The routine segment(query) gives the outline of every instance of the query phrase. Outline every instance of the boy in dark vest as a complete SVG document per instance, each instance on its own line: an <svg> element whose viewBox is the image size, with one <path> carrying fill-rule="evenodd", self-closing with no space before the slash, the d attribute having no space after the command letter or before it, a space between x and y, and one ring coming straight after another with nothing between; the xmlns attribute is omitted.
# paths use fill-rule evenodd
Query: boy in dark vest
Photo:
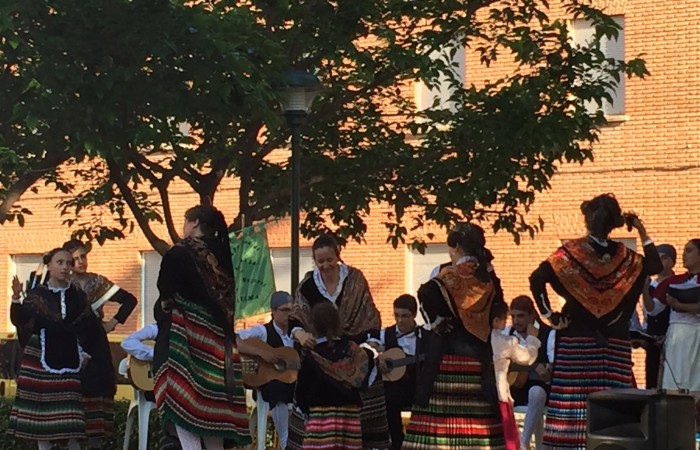
<svg viewBox="0 0 700 450"><path fill-rule="evenodd" d="M393 304L394 314L396 325L381 330L379 337L384 351L398 347L402 349L406 356L417 356L423 330L417 326L415 320L417 312L417 300L411 295L405 294L398 297ZM401 448L404 436L401 411L410 411L416 389L417 368L415 363L407 366L405 375L397 381L384 383L387 415L392 450L397 450ZM378 359L380 370L384 372L388 371L385 358L381 354Z"/></svg>
<svg viewBox="0 0 700 450"><path fill-rule="evenodd" d="M272 320L263 325L258 325L238 332L239 351L247 354L244 340L252 338L257 338L266 342L273 348L286 347L294 348L294 341L288 331L289 317L292 310L292 297L288 292L279 291L272 294L270 305ZM282 450L286 448L288 435L289 409L293 399L294 383L289 384L274 380L261 386L256 393L257 397L258 418L266 418L269 407ZM267 362L274 362L275 358L271 355L257 354ZM263 439L263 447L258 448L265 448Z"/></svg>
<svg viewBox="0 0 700 450"><path fill-rule="evenodd" d="M529 443L536 426L543 420L548 395L550 378L550 367L554 360L555 336L555 331L540 320L530 297L522 295L512 300L510 310L512 325L504 330L504 333L518 337L520 343L524 343L528 335L528 329L538 329L537 338L542 342L535 363L527 368L527 378L522 386L511 386L511 394L515 406L528 406L521 436L521 448L525 449L529 448Z"/></svg>

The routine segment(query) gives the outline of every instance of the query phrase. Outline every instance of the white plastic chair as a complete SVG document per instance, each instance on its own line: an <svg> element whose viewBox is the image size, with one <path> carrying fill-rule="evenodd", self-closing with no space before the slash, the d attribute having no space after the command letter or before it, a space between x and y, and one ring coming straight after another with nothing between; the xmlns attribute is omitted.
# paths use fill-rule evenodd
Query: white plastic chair
<svg viewBox="0 0 700 450"><path fill-rule="evenodd" d="M546 407L545 412L540 419L537 424L534 430L533 437L535 445L535 450L542 450L543 445L542 444L543 440L544 428L544 421L546 413ZM527 411L527 405L522 405L520 406L514 406L513 410L515 414L521 414L523 417L523 421Z"/></svg>
<svg viewBox="0 0 700 450"><path fill-rule="evenodd" d="M262 395L258 393L257 398L255 401L255 406L252 411L249 420L249 428L252 435L256 435L255 445L253 447L257 450L266 450L267 430L268 420L272 419L268 403L262 399ZM279 447L278 437L275 435L275 448Z"/></svg>
<svg viewBox="0 0 700 450"><path fill-rule="evenodd" d="M146 399L144 391L134 388L134 398L130 403L127 416L123 447L123 450L129 450L129 443L132 431L133 431L134 415L138 414L138 450L147 450L148 446L148 433L150 412L156 408L156 404ZM119 365L119 373L126 376L128 367L127 363L127 359L123 359Z"/></svg>

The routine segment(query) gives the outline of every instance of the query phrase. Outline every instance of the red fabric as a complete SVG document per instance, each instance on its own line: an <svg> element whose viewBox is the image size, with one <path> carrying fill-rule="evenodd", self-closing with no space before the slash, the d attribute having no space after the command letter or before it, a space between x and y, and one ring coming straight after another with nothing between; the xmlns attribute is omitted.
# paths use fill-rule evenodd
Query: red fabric
<svg viewBox="0 0 700 450"><path fill-rule="evenodd" d="M654 289L653 293L653 297L660 301L662 303L666 305L667 304L666 297L667 291L670 284L676 284L683 283L687 281L695 275L686 272L685 274L677 275L672 276L666 279L662 282Z"/></svg>
<svg viewBox="0 0 700 450"><path fill-rule="evenodd" d="M518 428L516 423L512 404L509 402L499 402L499 407L503 424L503 428L505 443L505 450L519 450L520 446L520 440Z"/></svg>

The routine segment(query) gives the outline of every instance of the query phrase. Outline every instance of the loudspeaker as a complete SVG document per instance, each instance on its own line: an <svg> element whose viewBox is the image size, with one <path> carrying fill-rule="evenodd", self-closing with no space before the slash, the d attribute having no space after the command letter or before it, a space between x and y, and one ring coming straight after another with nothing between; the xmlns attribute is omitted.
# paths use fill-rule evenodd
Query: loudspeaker
<svg viewBox="0 0 700 450"><path fill-rule="evenodd" d="M669 393L658 390L613 389L594 393L588 395L587 412L587 450L695 450L695 404L694 397L690 395Z"/></svg>

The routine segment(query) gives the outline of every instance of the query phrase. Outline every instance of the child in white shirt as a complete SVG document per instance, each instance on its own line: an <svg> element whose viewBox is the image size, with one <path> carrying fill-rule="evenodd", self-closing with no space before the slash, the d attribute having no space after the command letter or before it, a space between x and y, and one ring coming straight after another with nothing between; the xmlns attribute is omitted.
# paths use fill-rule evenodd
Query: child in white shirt
<svg viewBox="0 0 700 450"><path fill-rule="evenodd" d="M524 344L520 344L517 337L501 334L507 323L508 307L504 302L493 305L491 313L492 321L491 344L492 348L497 391L502 419L506 444L506 450L519 450L520 442L518 431L513 412L513 400L510 394L510 388L507 375L511 361L520 365L530 365L535 362L541 343L535 336L538 332L529 333Z"/></svg>

